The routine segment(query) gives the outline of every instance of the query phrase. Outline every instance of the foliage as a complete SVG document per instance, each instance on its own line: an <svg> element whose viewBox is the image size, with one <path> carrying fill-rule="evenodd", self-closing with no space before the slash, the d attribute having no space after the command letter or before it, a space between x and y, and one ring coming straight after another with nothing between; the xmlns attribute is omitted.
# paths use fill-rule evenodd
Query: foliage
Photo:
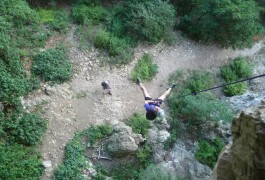
<svg viewBox="0 0 265 180"><path fill-rule="evenodd" d="M204 124L207 121L212 121L216 122L220 120L222 120L226 122L231 122L231 121L233 114L230 108L229 109L229 105L216 99L213 99L206 96L207 95L199 94L201 95L192 96L188 96L182 99L181 101L181 105L179 106L179 110L180 116L181 116L191 124L197 126Z"/></svg>
<svg viewBox="0 0 265 180"><path fill-rule="evenodd" d="M133 81L136 81L137 78L141 78L143 80L151 80L158 72L158 67L157 65L153 63L152 57L148 54L144 54L141 58L142 59L139 59L132 72L132 74L131 76Z"/></svg>
<svg viewBox="0 0 265 180"><path fill-rule="evenodd" d="M216 138L212 143L210 143L204 140L199 142L199 149L195 152L195 156L197 160L204 164L208 165L209 167L213 168L218 159L218 156L224 146L224 144L220 138Z"/></svg>
<svg viewBox="0 0 265 180"><path fill-rule="evenodd" d="M149 164L151 163L152 154L152 150L151 150L150 146L149 146L145 144L143 147L138 149L136 155L136 156L140 162L143 167L145 167Z"/></svg>
<svg viewBox="0 0 265 180"><path fill-rule="evenodd" d="M67 80L71 77L72 73L72 67L70 61L68 57L65 49L61 47L58 47L53 49L49 49L38 54L33 58L32 68L32 72L36 75L39 75L43 80L59 83L61 83Z"/></svg>
<svg viewBox="0 0 265 180"><path fill-rule="evenodd" d="M84 4L90 6L96 6L100 5L101 1L102 0L77 0L77 3L80 4Z"/></svg>
<svg viewBox="0 0 265 180"><path fill-rule="evenodd" d="M244 94L246 90L248 85L247 84L246 82L242 82L240 83L234 84L224 87L224 91L225 95L229 96L240 95Z"/></svg>
<svg viewBox="0 0 265 180"><path fill-rule="evenodd" d="M66 30L69 24L69 17L67 12L63 10L59 10L45 9L40 9L39 8L38 13L40 17L40 21L41 23L49 26L50 28L61 32Z"/></svg>
<svg viewBox="0 0 265 180"><path fill-rule="evenodd" d="M100 125L96 126L93 126L89 128L88 127L87 134L89 141L90 145L94 145L98 140L104 137L109 136L112 132L113 130L111 126L109 125Z"/></svg>
<svg viewBox="0 0 265 180"><path fill-rule="evenodd" d="M4 121L4 124L3 124L5 132L7 133L10 140L22 144L29 146L32 145L36 145L41 139L43 135L47 128L47 121L43 119L38 115L40 114L34 113L29 114L27 113L21 113L17 112L19 113L14 113Z"/></svg>
<svg viewBox="0 0 265 180"><path fill-rule="evenodd" d="M147 40L149 42L154 43L158 43L164 36L167 30L172 28L174 24L175 15L175 11L172 5L169 4L165 1L160 1L156 0L154 1L133 1L128 3L126 13L127 11L127 16L125 22L126 29L131 33L137 35L141 39Z"/></svg>
<svg viewBox="0 0 265 180"><path fill-rule="evenodd" d="M87 161L87 157L85 155L85 148L83 144L82 146L82 137L84 136L84 132L80 132L82 133L77 133L70 142L66 145L65 150L65 155L64 159L63 164L58 167L58 169L56 169L54 173L55 179L59 180L64 179L82 179L84 178L82 173L84 169L90 168Z"/></svg>
<svg viewBox="0 0 265 180"><path fill-rule="evenodd" d="M180 22L179 27L186 33L192 37L201 40L208 42L217 42L226 47L240 48L249 47L253 44L253 36L259 34L263 29L259 22L259 9L257 5L258 4L251 0L246 1L238 0L227 0L223 1L213 0L206 0L200 1L194 0L190 0L186 2L180 1L177 5L181 6L176 8L181 10L183 6L187 5L181 13Z"/></svg>
<svg viewBox="0 0 265 180"><path fill-rule="evenodd" d="M112 173L111 174L113 178L113 179L117 180L130 179L139 179L139 174L141 170L141 166L138 165L140 164L133 163L127 164L129 163L124 163L112 169Z"/></svg>
<svg viewBox="0 0 265 180"><path fill-rule="evenodd" d="M241 57L237 57L239 58L236 58L229 64L222 67L221 68L221 75L225 81L227 83L231 82L236 81L242 78L246 78L251 76L253 71L253 66L249 61L248 59ZM245 82L241 82L243 83L239 83L231 85L224 87L224 91L226 95L230 96L243 94L247 88L247 83Z"/></svg>
<svg viewBox="0 0 265 180"><path fill-rule="evenodd" d="M133 132L140 134L143 134L141 135L146 136L148 132L148 130L150 127L150 121L146 120L146 118L142 115L138 113L135 113L133 117L129 118L128 123L128 125L132 127Z"/></svg>
<svg viewBox="0 0 265 180"><path fill-rule="evenodd" d="M47 37L47 33L43 31L41 31L39 24L39 17L36 11L32 10L24 0L4 0L0 1L0 9L2 22L3 20L7 26L4 27L7 36L9 36L10 40L9 42L11 42L17 46L23 48L29 47L34 47L43 45Z"/></svg>
<svg viewBox="0 0 265 180"><path fill-rule="evenodd" d="M150 164L146 169L141 171L139 179L142 180L177 180L182 179L177 177L171 172L166 170L161 166L152 164Z"/></svg>
<svg viewBox="0 0 265 180"><path fill-rule="evenodd" d="M95 40L95 46L100 49L105 49L108 51L109 55L116 58L113 62L109 62L111 63L116 64L124 64L128 63L131 59L132 55L131 49L129 45L126 41L125 39L122 39L115 36L104 30L100 30L97 34Z"/></svg>
<svg viewBox="0 0 265 180"><path fill-rule="evenodd" d="M191 76L188 81L188 89L190 89L192 93L193 92L199 91L204 89L209 88L214 85L214 80L213 75L209 74L211 73L200 71L193 71Z"/></svg>
<svg viewBox="0 0 265 180"><path fill-rule="evenodd" d="M10 145L8 145L0 144L0 163L1 161L0 175L1 179L38 179L40 178L42 174L44 169L41 162L41 157L39 153L37 153L35 149L16 144Z"/></svg>
<svg viewBox="0 0 265 180"><path fill-rule="evenodd" d="M96 6L94 7L82 5L77 5L79 6L75 6L72 11L72 16L74 20L78 23L83 24L94 24L94 25L98 24L103 21L104 21L106 17L108 12L107 11L104 7L100 6Z"/></svg>
<svg viewBox="0 0 265 180"><path fill-rule="evenodd" d="M12 57L7 57L4 59L0 59L0 82L1 86L0 87L0 101L1 101L7 104L16 104L20 96L26 95L29 92L38 87L38 82L33 76L31 77L27 77L26 74L24 67L23 69L23 65L20 61L18 56L15 51L14 49L12 53L11 50L12 49L8 50L7 56L11 56Z"/></svg>

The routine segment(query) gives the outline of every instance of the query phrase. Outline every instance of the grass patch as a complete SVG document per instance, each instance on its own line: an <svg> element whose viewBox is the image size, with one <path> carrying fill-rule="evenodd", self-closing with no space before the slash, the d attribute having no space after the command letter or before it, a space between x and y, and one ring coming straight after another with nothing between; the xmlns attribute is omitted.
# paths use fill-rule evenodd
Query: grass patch
<svg viewBox="0 0 265 180"><path fill-rule="evenodd" d="M157 65L153 63L152 57L148 54L144 54L138 61L133 70L131 74L131 77L133 81L136 81L137 78L141 78L143 80L151 80L158 72L158 67Z"/></svg>

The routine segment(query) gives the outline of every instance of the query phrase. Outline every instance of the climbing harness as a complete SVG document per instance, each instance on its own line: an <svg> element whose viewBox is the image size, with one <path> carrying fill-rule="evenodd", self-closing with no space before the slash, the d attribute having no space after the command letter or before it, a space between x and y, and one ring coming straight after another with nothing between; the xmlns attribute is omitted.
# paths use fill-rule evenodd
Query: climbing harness
<svg viewBox="0 0 265 180"><path fill-rule="evenodd" d="M210 88L201 90L199 91L195 91L195 92L184 95L178 96L175 98L180 98L185 97L191 95L197 95L199 93L208 91L219 88L227 86L238 83L246 81L248 81L258 78L265 76L265 74L261 74L261 75L256 76L244 79L243 79L236 81L224 84Z"/></svg>

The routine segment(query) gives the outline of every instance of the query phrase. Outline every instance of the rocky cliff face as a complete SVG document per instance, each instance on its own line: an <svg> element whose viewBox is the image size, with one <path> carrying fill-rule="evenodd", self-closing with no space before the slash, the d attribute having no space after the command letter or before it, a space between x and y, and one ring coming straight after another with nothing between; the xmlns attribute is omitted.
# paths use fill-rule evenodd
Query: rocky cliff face
<svg viewBox="0 0 265 180"><path fill-rule="evenodd" d="M251 107L241 112L239 116L234 118L232 123L232 127L233 143L226 146L223 151L219 156L219 159L214 170L212 177L213 180L261 180L265 179L265 101L262 101L259 106Z"/></svg>

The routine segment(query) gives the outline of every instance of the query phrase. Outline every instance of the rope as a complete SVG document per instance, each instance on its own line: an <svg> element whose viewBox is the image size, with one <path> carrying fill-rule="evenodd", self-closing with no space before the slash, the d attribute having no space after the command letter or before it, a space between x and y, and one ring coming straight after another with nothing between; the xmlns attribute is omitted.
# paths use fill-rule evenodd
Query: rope
<svg viewBox="0 0 265 180"><path fill-rule="evenodd" d="M204 92L215 89L227 86L238 83L246 81L248 81L258 78L265 76L265 74L261 74L261 75L256 76L240 80L224 84L210 88L201 90L199 91L195 91L195 92L184 95L178 96L175 98L180 98L185 97L191 95L197 95L199 93Z"/></svg>

